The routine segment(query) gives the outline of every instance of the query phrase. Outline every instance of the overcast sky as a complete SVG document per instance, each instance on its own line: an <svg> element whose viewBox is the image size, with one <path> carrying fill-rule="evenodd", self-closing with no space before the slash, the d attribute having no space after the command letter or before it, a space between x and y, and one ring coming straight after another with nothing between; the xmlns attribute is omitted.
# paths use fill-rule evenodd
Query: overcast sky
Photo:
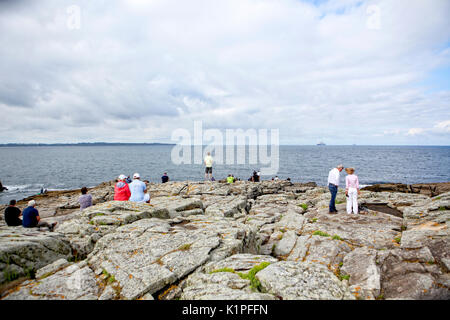
<svg viewBox="0 0 450 320"><path fill-rule="evenodd" d="M193 120L202 120L204 128L280 129L280 144L315 144L322 140L328 144L397 144L450 145L450 0L387 0L383 1L331 0L196 0L48 1L2 0L0 4L0 143L113 142L170 142L172 132L180 127L193 131Z"/></svg>

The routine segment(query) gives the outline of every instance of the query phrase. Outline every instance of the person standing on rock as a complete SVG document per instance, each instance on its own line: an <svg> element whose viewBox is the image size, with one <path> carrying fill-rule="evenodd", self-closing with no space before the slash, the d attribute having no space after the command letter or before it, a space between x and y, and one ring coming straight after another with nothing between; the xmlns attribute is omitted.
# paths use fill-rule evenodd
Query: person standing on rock
<svg viewBox="0 0 450 320"><path fill-rule="evenodd" d="M86 187L82 187L84 188L81 188L81 194L82 194L79 198L78 202L80 203L80 210L83 210L88 207L92 206L92 196L89 194L87 194L87 190L88 191Z"/></svg>
<svg viewBox="0 0 450 320"><path fill-rule="evenodd" d="M10 226L21 226L23 221L19 218L22 214L20 209L16 207L16 200L10 200L9 206L5 209L4 215L4 219L7 225Z"/></svg>
<svg viewBox="0 0 450 320"><path fill-rule="evenodd" d="M209 151L207 154L207 155L204 160L205 166L205 180L211 180L212 176L212 171L213 159Z"/></svg>
<svg viewBox="0 0 450 320"><path fill-rule="evenodd" d="M131 193L128 185L126 182L127 177L123 174L118 177L118 181L116 185L115 184L114 196L114 200L117 201L128 201L131 195Z"/></svg>
<svg viewBox="0 0 450 320"><path fill-rule="evenodd" d="M355 170L354 168L346 168L345 171L346 171L348 175L346 177L346 185L347 207L347 213L350 214L352 213L352 207L353 209L353 214L358 214L358 202L357 198L360 193L358 176L354 174Z"/></svg>
<svg viewBox="0 0 450 320"><path fill-rule="evenodd" d="M146 185L144 182L140 181L140 177L139 173L135 173L133 176L133 181L129 186L129 187L131 194L129 201L138 202L142 202L144 199L144 193L146 190Z"/></svg>
<svg viewBox="0 0 450 320"><path fill-rule="evenodd" d="M253 182L259 182L260 178L260 174L259 176L258 173L255 171L254 171L251 179L252 179Z"/></svg>
<svg viewBox="0 0 450 320"><path fill-rule="evenodd" d="M57 222L50 224L41 220L38 210L35 208L36 204L35 200L30 200L28 203L28 207L24 209L23 214L23 219L22 223L23 227L27 228L42 227L48 227L51 232L54 228L57 223Z"/></svg>
<svg viewBox="0 0 450 320"><path fill-rule="evenodd" d="M164 172L164 174L161 178L162 183L167 183L169 180L169 175L168 177L167 172Z"/></svg>
<svg viewBox="0 0 450 320"><path fill-rule="evenodd" d="M328 186L331 194L331 198L329 206L329 213L331 214L336 213L338 212L335 205L336 196L338 191L339 184L340 178L340 172L344 169L343 165L339 165L331 170L330 170L328 178Z"/></svg>

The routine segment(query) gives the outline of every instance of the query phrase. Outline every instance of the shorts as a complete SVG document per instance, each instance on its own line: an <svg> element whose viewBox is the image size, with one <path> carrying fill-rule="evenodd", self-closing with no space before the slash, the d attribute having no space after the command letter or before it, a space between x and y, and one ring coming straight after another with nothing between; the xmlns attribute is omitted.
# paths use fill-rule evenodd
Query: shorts
<svg viewBox="0 0 450 320"><path fill-rule="evenodd" d="M206 167L205 169L205 173L208 174L208 173L212 174L212 167Z"/></svg>

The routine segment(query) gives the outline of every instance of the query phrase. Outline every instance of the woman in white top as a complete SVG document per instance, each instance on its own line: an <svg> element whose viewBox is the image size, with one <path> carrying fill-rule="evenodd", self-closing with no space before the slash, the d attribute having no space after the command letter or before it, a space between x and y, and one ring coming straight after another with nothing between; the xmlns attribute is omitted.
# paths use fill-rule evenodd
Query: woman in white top
<svg viewBox="0 0 450 320"><path fill-rule="evenodd" d="M346 185L347 207L347 214L351 214L353 208L353 214L358 214L358 201L357 199L360 192L359 187L359 182L358 177L354 174L355 170L354 168L346 168L345 170L348 174L346 177Z"/></svg>

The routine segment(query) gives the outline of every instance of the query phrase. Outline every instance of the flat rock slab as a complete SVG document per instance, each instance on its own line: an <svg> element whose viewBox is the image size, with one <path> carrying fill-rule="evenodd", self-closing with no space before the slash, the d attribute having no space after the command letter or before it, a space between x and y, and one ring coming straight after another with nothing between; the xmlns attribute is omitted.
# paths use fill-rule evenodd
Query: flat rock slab
<svg viewBox="0 0 450 320"><path fill-rule="evenodd" d="M28 281L3 298L5 300L97 300L100 290L94 273L84 262L73 265L66 268L38 281Z"/></svg>
<svg viewBox="0 0 450 320"><path fill-rule="evenodd" d="M199 214L203 214L203 204L200 200L192 198L185 198L177 196L169 196L165 197L157 197L151 201L151 205L162 210L168 210L169 214L169 218L174 218L178 216L186 216Z"/></svg>
<svg viewBox="0 0 450 320"><path fill-rule="evenodd" d="M272 257L263 255L241 254L237 254L220 261L211 262L205 265L200 272L197 272L189 276L182 286L182 292L179 299L186 300L273 300L277 298L270 294L260 292L250 287L250 280L241 277L238 273L247 273L254 267L264 263L276 263L278 260Z"/></svg>
<svg viewBox="0 0 450 320"><path fill-rule="evenodd" d="M388 214L377 212L370 212L367 214L350 215L346 213L334 214L328 214L328 209L322 210L312 211L305 215L309 220L314 221L314 223L309 223L304 226L302 234L312 234L317 231L328 234L330 236L338 236L342 239L350 244L357 246L366 246L370 248L381 249L392 248L400 245L394 240L401 235L402 219Z"/></svg>
<svg viewBox="0 0 450 320"><path fill-rule="evenodd" d="M147 293L153 294L187 275L203 264L214 259L219 260L236 252L242 251L247 244L251 243L252 231L249 227L234 221L221 218L198 216L192 216L187 218L179 218L175 220L145 219L117 228L115 232L106 235L97 242L94 251L88 256L88 263L95 269L102 269L114 276L122 288L121 294L124 299L136 299Z"/></svg>
<svg viewBox="0 0 450 320"><path fill-rule="evenodd" d="M368 249L366 246L361 248L358 248L346 255L343 261L343 265L340 269L341 274L349 276L349 284L357 296L366 299L374 299L380 296L381 288L381 273L380 268L377 264L377 251L373 249Z"/></svg>
<svg viewBox="0 0 450 320"><path fill-rule="evenodd" d="M344 257L352 250L348 244L342 240L334 239L317 235L311 236L301 236L296 239L295 245L287 257L287 260L292 261L308 262L321 264L325 266L330 270L337 273L339 266L343 261Z"/></svg>
<svg viewBox="0 0 450 320"><path fill-rule="evenodd" d="M39 228L7 227L0 227L0 284L21 276L24 276L57 260L63 258L68 259L72 257L72 252L69 243L62 234L55 232L39 231Z"/></svg>
<svg viewBox="0 0 450 320"><path fill-rule="evenodd" d="M79 213L77 217L58 226L57 231L63 233L69 240L72 247L80 258L85 258L93 249L97 241L105 235L115 231L119 226L126 225L142 219L156 218L167 219L173 217L203 214L203 206L201 201L194 199L186 199L179 197L161 197L153 201L155 204L140 203L125 201L109 201L86 209Z"/></svg>
<svg viewBox="0 0 450 320"><path fill-rule="evenodd" d="M380 270L381 280L381 291L385 299L437 299L448 300L450 297L450 291L448 285L442 285L442 279L449 275L441 269L431 251L427 246L422 248L405 250L400 248L386 251L379 251L376 258L377 266Z"/></svg>
<svg viewBox="0 0 450 320"><path fill-rule="evenodd" d="M205 206L205 215L209 216L226 217L232 217L237 218L241 216L245 216L246 212L247 202L247 197L243 196L230 196L226 197L210 196L202 196L200 199L202 200Z"/></svg>
<svg viewBox="0 0 450 320"><path fill-rule="evenodd" d="M270 265L256 274L256 277L261 283L262 290L284 300L331 300L354 299L347 286L342 282L330 271L324 266L308 262L281 261Z"/></svg>
<svg viewBox="0 0 450 320"><path fill-rule="evenodd" d="M225 196L230 194L230 188L228 184L221 183L217 182L193 182L185 181L183 182L170 182L162 184L149 184L149 191L153 200L160 197L173 196L192 196L206 194L212 195Z"/></svg>

